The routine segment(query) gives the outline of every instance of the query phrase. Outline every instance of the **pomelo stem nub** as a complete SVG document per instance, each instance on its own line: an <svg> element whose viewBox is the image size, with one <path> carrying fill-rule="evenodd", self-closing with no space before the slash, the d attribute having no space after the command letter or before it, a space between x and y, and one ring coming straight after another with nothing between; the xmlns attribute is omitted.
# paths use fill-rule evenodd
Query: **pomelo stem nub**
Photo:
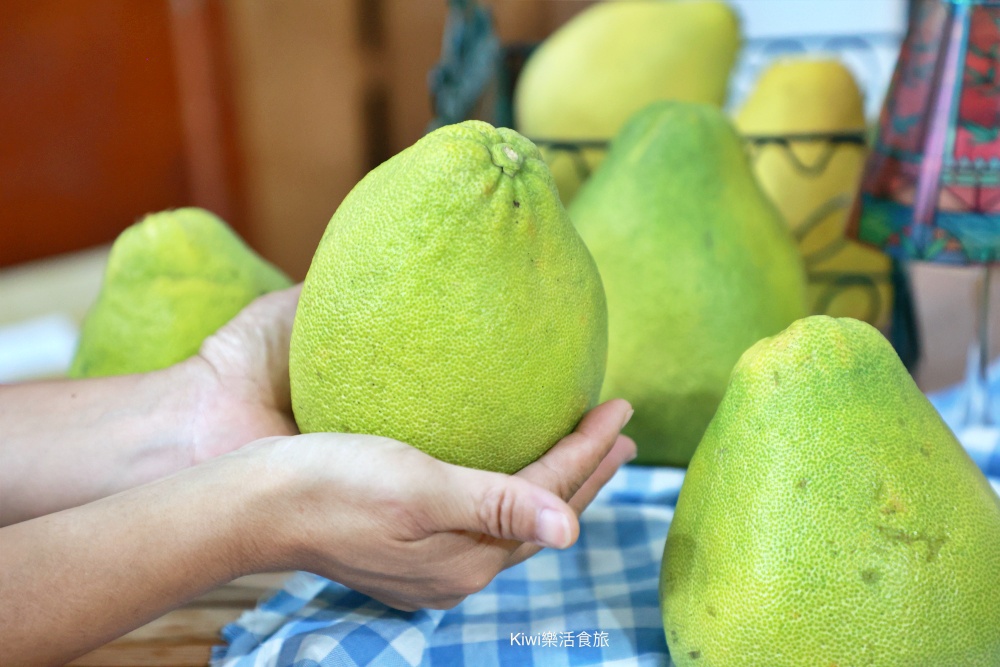
<svg viewBox="0 0 1000 667"><path fill-rule="evenodd" d="M491 154L493 163L504 171L504 173L510 176L514 176L518 171L523 163L523 158L513 147L506 143L499 143L490 147Z"/></svg>

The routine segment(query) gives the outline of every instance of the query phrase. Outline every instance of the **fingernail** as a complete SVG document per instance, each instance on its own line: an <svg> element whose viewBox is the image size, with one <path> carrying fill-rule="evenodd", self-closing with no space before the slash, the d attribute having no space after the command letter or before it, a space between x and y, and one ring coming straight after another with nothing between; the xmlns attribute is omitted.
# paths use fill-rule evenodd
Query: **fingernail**
<svg viewBox="0 0 1000 667"><path fill-rule="evenodd" d="M637 458L638 454L637 448L633 448L633 449L629 456L625 459L625 463L629 463Z"/></svg>
<svg viewBox="0 0 1000 667"><path fill-rule="evenodd" d="M567 547L570 539L570 528L566 517L558 511L550 509L542 509L538 515L536 532L539 543L552 548L562 548Z"/></svg>
<svg viewBox="0 0 1000 667"><path fill-rule="evenodd" d="M634 409L630 409L626 415L622 423L621 428L624 429L624 427L628 424L634 413Z"/></svg>

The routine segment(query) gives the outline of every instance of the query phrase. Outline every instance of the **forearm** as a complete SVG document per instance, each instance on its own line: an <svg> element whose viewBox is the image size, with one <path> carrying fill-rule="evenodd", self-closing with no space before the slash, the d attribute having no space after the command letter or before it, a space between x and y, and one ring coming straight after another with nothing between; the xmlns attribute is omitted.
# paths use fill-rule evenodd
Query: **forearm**
<svg viewBox="0 0 1000 667"><path fill-rule="evenodd" d="M251 458L236 452L164 479L89 504L0 529L0 665L61 664L143 624L203 592L252 570L253 552L245 535L260 534L255 522L269 514L270 486L274 480L254 472Z"/></svg>
<svg viewBox="0 0 1000 667"><path fill-rule="evenodd" d="M197 366L185 363L154 373L83 380L43 382L0 386L0 527L6 525L84 503L162 477L192 464L192 441L201 381Z"/></svg>

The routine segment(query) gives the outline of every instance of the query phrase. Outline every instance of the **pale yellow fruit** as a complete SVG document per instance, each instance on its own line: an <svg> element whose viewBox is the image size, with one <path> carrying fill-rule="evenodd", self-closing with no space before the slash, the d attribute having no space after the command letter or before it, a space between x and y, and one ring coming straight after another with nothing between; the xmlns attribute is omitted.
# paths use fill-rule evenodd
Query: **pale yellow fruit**
<svg viewBox="0 0 1000 667"><path fill-rule="evenodd" d="M695 1L687 0L642 1L601 2L585 9L550 36L529 59L520 75L515 93L516 124L520 132L533 139L549 141L611 140L629 117L652 102L667 99L723 105L730 75L741 42L738 18L727 3L714 0ZM568 203L583 179L576 169L566 167L566 157L542 145L542 151L553 170L563 201ZM590 149L581 156L591 172L602 160L604 151Z"/></svg>
<svg viewBox="0 0 1000 667"><path fill-rule="evenodd" d="M738 130L751 142L762 137L785 137L786 143L761 143L754 149L753 170L764 191L775 203L796 238L810 277L809 298L812 313L859 318L880 327L887 324L892 299L889 258L878 250L844 237L845 226L866 159L865 147L851 143L832 143L828 140L796 139L794 135L823 135L865 132L864 108L861 93L849 70L835 59L791 58L778 61L766 70L735 119Z"/></svg>

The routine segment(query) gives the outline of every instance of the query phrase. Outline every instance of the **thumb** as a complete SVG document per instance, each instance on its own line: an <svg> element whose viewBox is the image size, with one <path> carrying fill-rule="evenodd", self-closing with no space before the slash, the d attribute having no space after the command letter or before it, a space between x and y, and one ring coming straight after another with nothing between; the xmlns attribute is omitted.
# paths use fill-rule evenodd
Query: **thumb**
<svg viewBox="0 0 1000 667"><path fill-rule="evenodd" d="M485 534L500 539L534 543L544 547L567 548L575 542L579 533L577 513L558 496L522 478L449 465L448 479L438 488L433 505L432 518L440 530L463 530Z"/></svg>

